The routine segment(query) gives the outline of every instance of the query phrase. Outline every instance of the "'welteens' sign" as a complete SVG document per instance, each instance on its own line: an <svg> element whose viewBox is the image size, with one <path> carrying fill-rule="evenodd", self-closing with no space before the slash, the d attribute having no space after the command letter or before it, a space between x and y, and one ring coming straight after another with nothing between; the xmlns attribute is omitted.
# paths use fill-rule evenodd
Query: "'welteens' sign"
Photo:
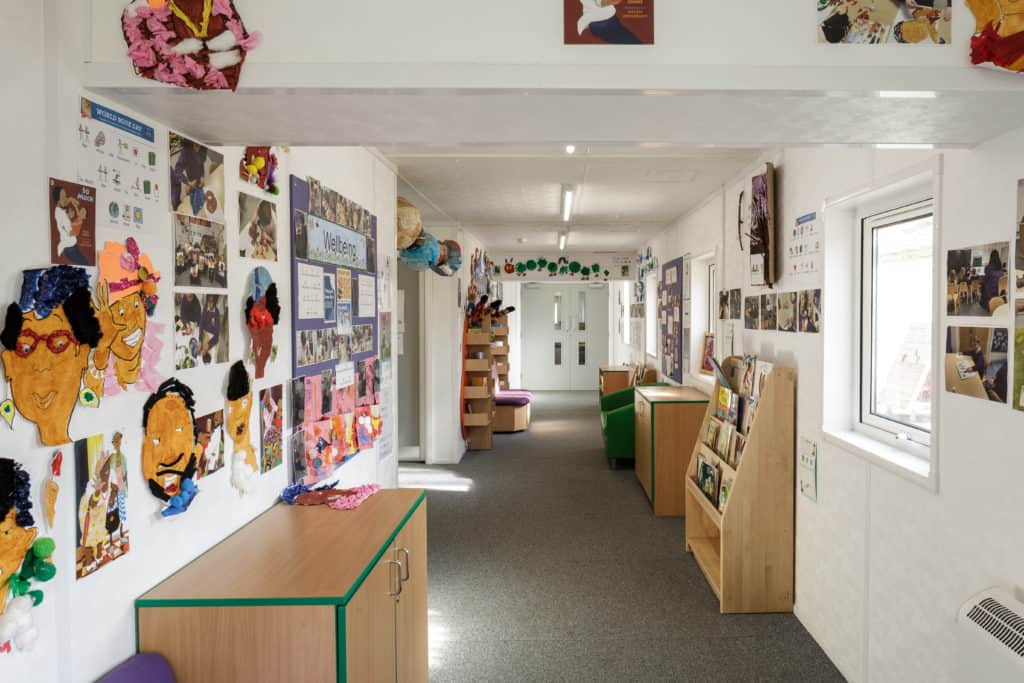
<svg viewBox="0 0 1024 683"><path fill-rule="evenodd" d="M312 215L307 216L308 224L308 260L366 271L367 267L367 241L365 236L361 234Z"/></svg>

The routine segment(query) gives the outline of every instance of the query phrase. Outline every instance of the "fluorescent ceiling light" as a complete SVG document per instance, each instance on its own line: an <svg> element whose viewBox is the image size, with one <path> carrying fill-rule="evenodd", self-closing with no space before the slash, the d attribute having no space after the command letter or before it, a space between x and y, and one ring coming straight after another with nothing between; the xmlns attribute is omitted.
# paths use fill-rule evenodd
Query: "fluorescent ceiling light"
<svg viewBox="0 0 1024 683"><path fill-rule="evenodd" d="M891 91L879 91L878 96L884 99L935 99L938 94L934 91L924 91L926 90L916 91L893 90Z"/></svg>
<svg viewBox="0 0 1024 683"><path fill-rule="evenodd" d="M559 234L559 238L558 247L560 251L564 251L567 243L568 235L568 230Z"/></svg>
<svg viewBox="0 0 1024 683"><path fill-rule="evenodd" d="M570 145L566 145L565 149L566 153L570 155L574 154L576 150L576 146L572 144L568 144Z"/></svg>
<svg viewBox="0 0 1024 683"><path fill-rule="evenodd" d="M574 188L568 185L563 185L562 190L562 217L564 222L568 222L570 220L572 209L572 205L575 192Z"/></svg>
<svg viewBox="0 0 1024 683"><path fill-rule="evenodd" d="M935 148L934 144L910 143L880 143L875 145L876 148L880 150L930 150Z"/></svg>

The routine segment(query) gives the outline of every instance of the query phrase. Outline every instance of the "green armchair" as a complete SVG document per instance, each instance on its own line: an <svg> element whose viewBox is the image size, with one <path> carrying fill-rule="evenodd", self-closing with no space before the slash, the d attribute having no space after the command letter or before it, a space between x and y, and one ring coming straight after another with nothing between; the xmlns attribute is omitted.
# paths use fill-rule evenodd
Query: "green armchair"
<svg viewBox="0 0 1024 683"><path fill-rule="evenodd" d="M601 424L607 459L611 467L617 467L619 460L633 460L635 456L635 417L634 413L635 387L630 387L601 397ZM654 383L646 386L668 386L664 383Z"/></svg>

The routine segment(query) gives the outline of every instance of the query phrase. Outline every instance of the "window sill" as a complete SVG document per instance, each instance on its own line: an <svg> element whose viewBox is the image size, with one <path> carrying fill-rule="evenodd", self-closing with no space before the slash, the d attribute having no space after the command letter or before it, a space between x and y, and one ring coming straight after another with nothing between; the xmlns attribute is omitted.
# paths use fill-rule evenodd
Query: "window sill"
<svg viewBox="0 0 1024 683"><path fill-rule="evenodd" d="M877 439L858 432L846 430L824 430L824 441L888 471L932 492L937 493L937 478L934 474L928 458L928 449L922 446L912 444L906 449L898 448ZM915 455L911 450L920 450L921 455Z"/></svg>

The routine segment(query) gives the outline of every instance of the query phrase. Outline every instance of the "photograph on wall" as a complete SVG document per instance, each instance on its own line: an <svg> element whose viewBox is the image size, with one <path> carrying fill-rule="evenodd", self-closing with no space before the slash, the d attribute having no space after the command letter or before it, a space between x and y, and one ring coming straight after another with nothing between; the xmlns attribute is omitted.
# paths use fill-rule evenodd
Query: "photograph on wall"
<svg viewBox="0 0 1024 683"><path fill-rule="evenodd" d="M1009 312L1011 282L1010 263L1010 242L1000 242L949 250L947 254L947 315L961 317L1005 317Z"/></svg>
<svg viewBox="0 0 1024 683"><path fill-rule="evenodd" d="M283 463L283 443L282 439L283 425L282 385L270 387L260 390L261 442L261 450L260 469L261 473L265 473L275 468Z"/></svg>
<svg viewBox="0 0 1024 683"><path fill-rule="evenodd" d="M123 434L117 430L107 439L101 434L74 442L77 516L76 578L81 579L127 553L130 548L127 511L127 466L123 452Z"/></svg>
<svg viewBox="0 0 1024 683"><path fill-rule="evenodd" d="M325 323L332 323L336 322L337 314L337 302L335 273L324 272L322 277L323 297L323 319Z"/></svg>
<svg viewBox="0 0 1024 683"><path fill-rule="evenodd" d="M777 307L778 303L777 298L777 294L774 293L762 294L760 300L760 330L775 331L778 325L777 318L778 312Z"/></svg>
<svg viewBox="0 0 1024 683"><path fill-rule="evenodd" d="M777 330L784 332L798 332L798 293L795 291L779 293L777 305Z"/></svg>
<svg viewBox="0 0 1024 683"><path fill-rule="evenodd" d="M564 0L564 45L593 44L654 45L654 0L630 0L626 3L619 0Z"/></svg>
<svg viewBox="0 0 1024 683"><path fill-rule="evenodd" d="M356 407L377 405L380 401L381 373L381 362L379 357L374 356L360 361L356 364L357 380Z"/></svg>
<svg viewBox="0 0 1024 683"><path fill-rule="evenodd" d="M228 297L222 294L187 292L176 292L174 296L175 312L175 369L180 370L227 362L229 349L228 314Z"/></svg>
<svg viewBox="0 0 1024 683"><path fill-rule="evenodd" d="M1014 345L1015 353L1013 404L1014 408L1018 410L1024 411L1024 328L1018 327L1015 331L1015 343Z"/></svg>
<svg viewBox="0 0 1024 683"><path fill-rule="evenodd" d="M952 30L952 0L816 0L818 43L831 44L891 45L898 44L946 45L951 42Z"/></svg>
<svg viewBox="0 0 1024 683"><path fill-rule="evenodd" d="M710 333L705 333L703 339L701 350L701 356L700 373L707 375L714 375L714 366L712 362L714 358L715 346L715 335Z"/></svg>
<svg viewBox="0 0 1024 683"><path fill-rule="evenodd" d="M129 230L157 230L166 197L163 151L156 151L154 127L88 99L81 98L77 126L79 144L76 165L76 178L78 182L96 188L96 227Z"/></svg>
<svg viewBox="0 0 1024 683"><path fill-rule="evenodd" d="M821 289L815 289L813 290L803 290L799 291L798 312L799 331L807 333L817 333L821 331Z"/></svg>
<svg viewBox="0 0 1024 683"><path fill-rule="evenodd" d="M340 336L336 329L326 328L311 330L300 330L296 332L296 362L299 367L306 367L319 365L329 362L334 363L339 360L340 346Z"/></svg>
<svg viewBox="0 0 1024 683"><path fill-rule="evenodd" d="M277 261L277 242L278 226L276 205L271 201L240 192L238 196L239 218L239 255L244 258L273 261Z"/></svg>
<svg viewBox="0 0 1024 683"><path fill-rule="evenodd" d="M170 212L221 223L225 223L224 202L225 193L223 155L201 144L170 131L169 137L170 193Z"/></svg>
<svg viewBox="0 0 1024 683"><path fill-rule="evenodd" d="M735 320L740 320L742 317L742 290L738 288L729 290L729 318Z"/></svg>
<svg viewBox="0 0 1024 683"><path fill-rule="evenodd" d="M392 322L392 313L388 312L379 314L379 327L380 355L382 361L389 361L392 356L391 338Z"/></svg>
<svg viewBox="0 0 1024 683"><path fill-rule="evenodd" d="M1024 327L1024 180L1019 180L1018 185L1018 194L1017 219L1015 228L1016 232L1014 243L1014 277L1016 293L1015 300L1015 307L1016 327L1020 328Z"/></svg>
<svg viewBox="0 0 1024 683"><path fill-rule="evenodd" d="M945 363L945 387L948 392L1005 404L1008 396L1009 332L1008 328L972 327L951 327L947 328Z"/></svg>
<svg viewBox="0 0 1024 683"><path fill-rule="evenodd" d="M196 428L197 442L201 448L197 473L199 478L205 477L222 469L225 463L224 414L223 410L219 410L196 418L195 424Z"/></svg>
<svg viewBox="0 0 1024 683"><path fill-rule="evenodd" d="M718 320L725 320L729 319L729 314L730 310L729 305L729 293L726 289L718 292Z"/></svg>
<svg viewBox="0 0 1024 683"><path fill-rule="evenodd" d="M96 190L92 187L50 178L48 187L49 203L50 259L52 264L78 266L96 266Z"/></svg>
<svg viewBox="0 0 1024 683"><path fill-rule="evenodd" d="M367 324L353 325L353 332L351 336L350 349L350 353L354 355L370 353L374 351L374 346L373 327Z"/></svg>
<svg viewBox="0 0 1024 683"><path fill-rule="evenodd" d="M294 210L292 220L292 234L293 256L295 258L306 259L308 254L307 235L307 214L300 210Z"/></svg>
<svg viewBox="0 0 1024 683"><path fill-rule="evenodd" d="M179 215L173 215L173 223L175 250L175 286L223 289L227 287L227 266L228 260L225 224Z"/></svg>
<svg viewBox="0 0 1024 683"><path fill-rule="evenodd" d="M750 263L750 284L756 286L771 285L776 281L775 264L776 223L775 218L775 170L773 164L767 162L764 172L752 178L751 213L751 230L749 239Z"/></svg>
<svg viewBox="0 0 1024 683"><path fill-rule="evenodd" d="M755 330L760 329L760 297L756 295L745 298L744 309L744 327L748 330Z"/></svg>

